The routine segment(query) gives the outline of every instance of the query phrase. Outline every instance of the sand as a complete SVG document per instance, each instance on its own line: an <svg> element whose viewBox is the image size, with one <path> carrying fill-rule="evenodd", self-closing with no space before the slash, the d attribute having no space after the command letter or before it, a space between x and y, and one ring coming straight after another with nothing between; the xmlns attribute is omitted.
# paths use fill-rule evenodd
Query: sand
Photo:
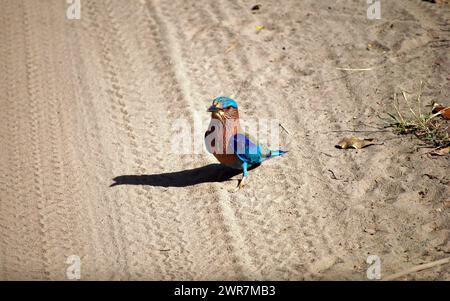
<svg viewBox="0 0 450 301"><path fill-rule="evenodd" d="M377 115L393 111L393 93L401 88L414 93L422 80L424 84L423 103L433 100L449 104L450 15L448 6L416 0L382 1L381 20L368 20L366 1L267 1L105 1L81 0L81 20L67 20L65 1L0 0L0 280L66 280L72 254L81 258L81 280L299 280L366 279L368 254L380 257L382 277L422 264L449 257L449 157L430 157L415 138L375 130L384 124ZM281 131L281 147L290 153L251 171L247 186L234 193L240 174L220 176L221 170L213 156L205 152L179 155L171 150L172 124L178 119L208 118L206 111L214 96L227 95L237 99L242 120L278 119L289 132ZM341 150L333 147L342 137L355 134L377 140L377 144L361 150ZM449 265L442 265L402 277L401 279L450 279ZM192 130L200 142L206 127ZM252 5L261 4L259 11L251 11ZM368 69L361 71L337 68Z"/></svg>

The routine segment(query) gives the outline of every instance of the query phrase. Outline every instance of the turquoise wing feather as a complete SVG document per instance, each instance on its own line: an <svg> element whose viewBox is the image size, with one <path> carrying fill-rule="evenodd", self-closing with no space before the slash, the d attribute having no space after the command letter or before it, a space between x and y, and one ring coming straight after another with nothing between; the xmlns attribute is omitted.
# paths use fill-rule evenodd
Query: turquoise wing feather
<svg viewBox="0 0 450 301"><path fill-rule="evenodd" d="M237 155L240 160L250 165L257 164L261 163L266 155L263 152L263 148L259 145L253 142L251 137L248 135L239 133L234 135L230 142L232 145L233 152Z"/></svg>
<svg viewBox="0 0 450 301"><path fill-rule="evenodd" d="M250 165L259 164L268 159L273 157L282 155L286 153L285 151L272 151L266 147L262 146L255 141L249 134L245 133L239 133L234 135L230 142L233 151L238 157L241 161L245 162Z"/></svg>

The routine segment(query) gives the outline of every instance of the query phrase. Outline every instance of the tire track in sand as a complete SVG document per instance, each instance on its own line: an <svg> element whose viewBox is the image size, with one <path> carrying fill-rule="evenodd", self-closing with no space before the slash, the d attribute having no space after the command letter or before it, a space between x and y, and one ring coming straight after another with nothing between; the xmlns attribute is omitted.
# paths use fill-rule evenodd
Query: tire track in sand
<svg viewBox="0 0 450 301"><path fill-rule="evenodd" d="M318 264L313 263L312 271L316 265L323 268L325 262L330 262L330 244L320 232L309 226L318 222L318 217L322 209L315 203L313 192L308 189L309 172L299 173L295 170L311 170L311 166L295 158L286 158L275 163L279 168L277 172L280 178L284 174L290 174L286 179L291 185L292 189L285 191L275 183L281 179L271 179L267 186L271 187L270 192L264 189L258 188L243 191L243 193L232 197L234 209L238 215L237 219L245 233L247 242L251 247L251 255L264 279L298 279L309 275L306 270L311 262L319 260ZM247 51L236 49L225 55L232 58L233 64L232 70L226 70L227 77L233 76L229 72L243 74L241 82L245 83L245 87L241 92L239 100L244 112L243 118L248 120L261 118L272 119L282 114L286 116L292 115L296 110L288 99L297 97L297 92L289 95L284 91L275 91L270 88L276 74L281 70L273 70L269 63L259 59L274 57L263 47L259 47L260 42L252 41L253 37L249 36L241 36L244 40L249 41L248 45L240 45L247 50L250 46L253 55L249 56ZM240 14L248 9L228 2L213 3L205 8L225 24L243 24L243 32L234 33L233 28L226 27L218 33L222 38L220 45L227 45L238 35L245 35L248 30L244 27L253 26L261 22L252 15L239 21L232 18L239 13L232 14L233 10L239 10ZM270 167L266 165L260 171L255 169L250 185L269 181L263 174L269 172ZM285 109L278 105L276 99L285 99L289 106ZM317 254L316 249L324 250L324 256ZM267 34L263 39L270 41L274 38ZM293 236L300 228L302 235ZM304 123L301 118L297 118L297 122ZM321 175L320 169L313 173ZM270 234L279 233L275 238ZM253 237L263 237L255 241ZM300 185L301 193L297 192ZM216 72L222 71L217 67ZM254 100L250 104L247 100ZM282 198L286 202L279 202Z"/></svg>
<svg viewBox="0 0 450 301"><path fill-rule="evenodd" d="M133 79L134 75L129 71L133 69L133 63L126 49L126 42L117 23L117 16L113 13L113 3L108 1L101 3L90 3L88 12L95 23L93 24L100 42L101 56L107 87L107 94L110 101L110 112L113 123L117 129L117 136L116 145L120 152L120 163L125 166L134 166L133 171L142 173L144 169L142 165L143 162L139 159L140 153L130 116L129 109L126 103L132 95L128 91L137 92L136 88L129 84ZM152 256L152 252L164 248L163 238L159 230L160 225L148 204L148 197L145 196L146 192L142 187L137 187L136 194L130 195L121 194L120 198L124 199L120 205L120 214L123 218L120 227L122 227L125 235L126 243L124 247L125 258L130 279L153 278L164 273L163 266L159 257ZM132 158L132 162L127 162L128 158ZM137 98L141 97L138 93Z"/></svg>
<svg viewBox="0 0 450 301"><path fill-rule="evenodd" d="M5 135L7 136L5 148L8 155L1 159L6 161L8 173L3 175L3 182L7 182L5 194L0 196L2 209L1 213L2 249L5 254L4 260L6 267L6 279L41 279L45 277L45 261L42 257L43 252L43 236L38 209L38 203L43 201L41 165L39 154L39 147L37 137L39 124L37 119L36 104L36 98L31 98L30 93L37 88L35 78L38 66L36 66L36 58L30 51L30 15L24 10L23 3L6 2L2 7L5 13L13 19L23 20L19 23L13 22L7 18L2 18L2 21L11 21L1 25L7 35L7 64L4 68L5 82L7 86L5 93L6 102L4 108L9 113L6 120ZM17 45L23 46L16 50Z"/></svg>
<svg viewBox="0 0 450 301"><path fill-rule="evenodd" d="M5 39L5 43L0 46L5 52L2 62L2 77L4 81L4 90L2 90L4 97L0 100L6 116L1 121L3 125L0 130L5 138L2 142L2 148L5 153L0 159L7 168L3 169L0 175L2 186L2 193L0 197L0 224L2 251L2 279L12 280L25 278L32 279L38 279L43 277L43 263L40 250L40 229L34 226L38 223L39 217L36 206L36 195L34 191L30 191L35 185L33 177L33 169L26 163L33 154L20 132L24 130L29 131L30 122L22 122L26 118L23 108L27 108L26 71L23 61L25 57L24 22L17 24L11 21L17 19L21 20L24 16L21 3L6 2L2 7L4 16L0 20L2 29L1 34Z"/></svg>
<svg viewBox="0 0 450 301"><path fill-rule="evenodd" d="M199 250L196 260L196 266L202 270L206 270L210 279L227 279L234 274L226 273L221 269L221 264L230 264L230 259L234 264L234 273L238 273L237 277L247 279L258 278L247 252L246 248L235 219L234 213L230 208L226 199L226 194L219 193L214 189L210 191L214 193L208 198L204 198L204 193L196 187L191 187L189 191L189 199L193 217L197 222L190 225L195 232L195 237L189 241L189 248ZM178 17L173 14L173 10L167 2L154 2L148 1L147 6L152 16L159 25L161 33L165 40L170 57L173 61L174 66L173 81L181 84L181 94L184 100L183 105L189 113L190 121L200 108L202 113L205 105L197 91L201 91L200 86L195 84L195 78L189 72L193 69L186 66L189 61L190 49L183 43L178 45L177 41L187 41L182 29L176 27ZM182 167L188 168L193 166L186 161ZM206 279L201 275L197 274L194 279ZM196 156L190 157L198 162ZM199 241L203 246L198 247ZM222 254L224 250L227 250L226 254ZM205 99L211 99L210 95ZM193 133L198 136L201 133Z"/></svg>

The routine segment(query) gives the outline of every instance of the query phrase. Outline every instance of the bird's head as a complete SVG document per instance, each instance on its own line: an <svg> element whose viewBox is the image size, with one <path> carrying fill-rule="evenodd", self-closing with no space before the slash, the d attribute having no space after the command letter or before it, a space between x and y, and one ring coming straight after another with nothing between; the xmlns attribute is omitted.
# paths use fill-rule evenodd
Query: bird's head
<svg viewBox="0 0 450 301"><path fill-rule="evenodd" d="M207 111L212 113L212 118L214 118L219 119L223 121L225 119L239 119L237 102L230 98L222 96L221 96L214 98L212 105L209 107Z"/></svg>

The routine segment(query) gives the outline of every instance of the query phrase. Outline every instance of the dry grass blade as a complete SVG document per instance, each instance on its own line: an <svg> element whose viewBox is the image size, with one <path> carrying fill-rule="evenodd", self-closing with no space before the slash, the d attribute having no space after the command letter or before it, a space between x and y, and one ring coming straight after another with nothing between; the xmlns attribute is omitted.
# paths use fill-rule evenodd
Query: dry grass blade
<svg viewBox="0 0 450 301"><path fill-rule="evenodd" d="M439 112L435 113L423 114L421 108L422 104L421 99L423 87L423 83L421 81L417 97L417 103L418 109L414 110L408 98L406 91L402 90L401 91L403 98L411 114L412 114L410 118L400 109L400 104L398 100L397 93L394 93L394 101L393 105L397 114L386 113L392 119L389 123L389 126L394 128L394 129L397 134L412 134L421 140L425 142L427 146L434 147L438 149L450 146L450 130L448 121L443 118L437 118L443 113Z"/></svg>

